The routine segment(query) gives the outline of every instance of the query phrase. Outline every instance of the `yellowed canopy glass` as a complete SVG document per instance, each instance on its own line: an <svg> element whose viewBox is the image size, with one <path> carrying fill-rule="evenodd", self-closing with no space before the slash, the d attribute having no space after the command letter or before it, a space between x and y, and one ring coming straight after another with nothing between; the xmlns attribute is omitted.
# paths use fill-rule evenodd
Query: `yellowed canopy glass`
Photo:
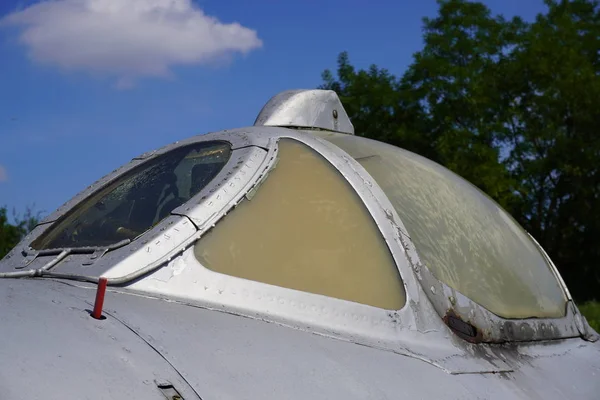
<svg viewBox="0 0 600 400"><path fill-rule="evenodd" d="M497 204L473 185L442 166L418 155L387 144L355 136L320 132L318 135L341 148L358 161L372 176L389 198L404 224L422 261L437 278L497 315L507 318L550 317L560 317L565 315L566 297L543 255L525 231Z"/></svg>
<svg viewBox="0 0 600 400"><path fill-rule="evenodd" d="M196 244L195 255L204 266L217 272L260 282L365 304L386 309L401 309L405 303L405 292L398 270L378 228L359 197L342 175L325 159L309 147L292 139L282 139L279 143L279 162L251 199L243 201Z"/></svg>

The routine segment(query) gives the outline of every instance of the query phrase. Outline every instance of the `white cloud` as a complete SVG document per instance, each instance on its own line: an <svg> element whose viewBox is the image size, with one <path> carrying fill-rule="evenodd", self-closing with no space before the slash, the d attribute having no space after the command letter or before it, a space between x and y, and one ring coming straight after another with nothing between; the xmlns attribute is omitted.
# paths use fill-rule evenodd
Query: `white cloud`
<svg viewBox="0 0 600 400"><path fill-rule="evenodd" d="M8 181L8 174L6 170L6 168L1 165L0 166L0 183Z"/></svg>
<svg viewBox="0 0 600 400"><path fill-rule="evenodd" d="M68 70L82 70L96 74L108 74L118 79L117 86L123 88L130 87L137 77L169 77L171 65L201 65L221 60L237 53L245 54L263 45L256 32L237 23L223 23L213 17L207 15L190 0L45 0L8 15L0 20L0 24L22 27L20 39L28 48L31 56L35 61L56 65Z"/></svg>

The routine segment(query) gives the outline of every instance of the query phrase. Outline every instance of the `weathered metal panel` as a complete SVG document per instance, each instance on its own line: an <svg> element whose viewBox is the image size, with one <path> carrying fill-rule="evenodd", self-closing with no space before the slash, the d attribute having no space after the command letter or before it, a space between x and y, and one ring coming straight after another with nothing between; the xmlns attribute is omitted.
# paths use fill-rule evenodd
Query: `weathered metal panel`
<svg viewBox="0 0 600 400"><path fill-rule="evenodd" d="M45 280L16 280L0 279L0 361L0 384L2 400L42 399L157 399L165 399L154 380L170 381L186 399L200 399L168 361L131 330L110 316L103 320L94 320L88 313L95 291L72 288L64 284ZM77 292L82 293L79 297L74 296Z"/></svg>
<svg viewBox="0 0 600 400"><path fill-rule="evenodd" d="M95 292L93 287L85 288L47 280L0 280L0 313L3 317L0 332L4 344L0 346L2 399L43 398L129 398L160 399L163 394L156 384L167 381L185 398L226 399L253 398L271 399L392 398L404 397L412 398L561 399L568 398L595 399L600 387L600 345L574 339L516 346L498 346L514 371L503 373L449 374L442 369L421 360L368 346L364 346L254 319L147 297L109 291L105 299L104 320L94 320L88 314ZM489 345L474 345L473 358L480 357L478 350Z"/></svg>
<svg viewBox="0 0 600 400"><path fill-rule="evenodd" d="M370 346L364 346L262 321L254 318L241 318L230 314L135 296L111 293L110 311L164 353L201 395L207 398L299 398L398 398L399 394L407 398L478 398L495 399L518 398L562 399L567 398L594 399L600 389L600 346L578 339L545 342L521 346L473 345L470 357L474 359L484 356L486 348L495 347L511 366L512 372L452 374L428 362ZM436 341L431 341L430 346L436 346Z"/></svg>

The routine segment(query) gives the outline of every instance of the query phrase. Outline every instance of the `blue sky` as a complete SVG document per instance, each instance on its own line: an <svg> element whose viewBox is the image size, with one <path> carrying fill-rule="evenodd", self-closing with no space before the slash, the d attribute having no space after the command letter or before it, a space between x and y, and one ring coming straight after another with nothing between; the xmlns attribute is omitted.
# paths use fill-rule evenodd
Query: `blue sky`
<svg viewBox="0 0 600 400"><path fill-rule="evenodd" d="M187 0L56 0L47 4L31 1L0 0L0 204L23 211L26 205L35 204L36 210L49 213L92 182L143 152L189 136L229 128L251 125L262 106L272 95L287 89L315 87L321 83L320 74L326 68L334 69L337 55L346 49L354 66L365 67L374 63L400 76L412 59L412 54L422 48L421 17L436 15L436 0L382 0L370 2L354 0L253 0L204 0L191 2ZM486 0L486 4L495 12L508 16L519 15L529 20L544 9L543 0ZM167 22L159 23L156 16L170 4ZM136 7L120 10L125 3Z"/></svg>

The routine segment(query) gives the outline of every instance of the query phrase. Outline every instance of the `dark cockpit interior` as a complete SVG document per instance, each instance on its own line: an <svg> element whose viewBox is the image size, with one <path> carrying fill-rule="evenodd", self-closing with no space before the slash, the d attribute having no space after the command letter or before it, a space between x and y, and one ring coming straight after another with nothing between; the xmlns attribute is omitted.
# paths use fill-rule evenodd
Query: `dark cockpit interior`
<svg viewBox="0 0 600 400"><path fill-rule="evenodd" d="M118 178L84 200L56 222L31 244L34 249L98 246L107 246L125 239L132 240L147 231L169 215L173 210L189 200L210 183L226 164L231 152L229 144L220 142L203 142L179 148L153 158Z"/></svg>

